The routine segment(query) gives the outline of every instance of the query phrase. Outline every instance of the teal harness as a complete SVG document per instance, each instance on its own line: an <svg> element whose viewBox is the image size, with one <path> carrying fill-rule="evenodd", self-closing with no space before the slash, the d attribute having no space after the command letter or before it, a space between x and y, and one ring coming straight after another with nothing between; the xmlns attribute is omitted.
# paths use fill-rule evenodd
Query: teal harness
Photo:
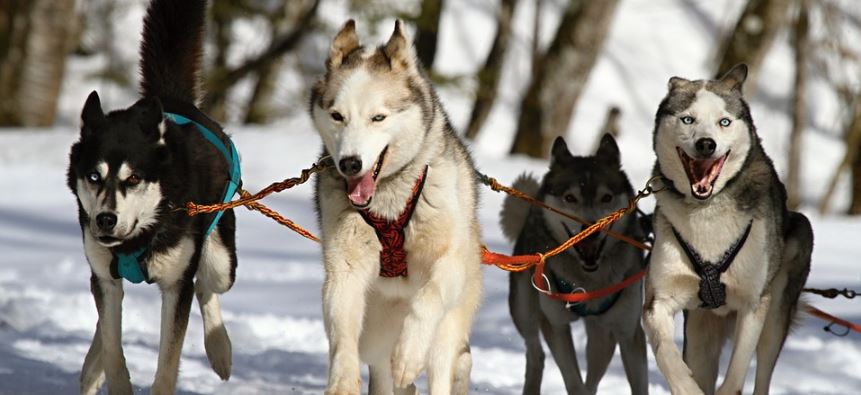
<svg viewBox="0 0 861 395"><path fill-rule="evenodd" d="M565 306L572 312L581 317L602 315L608 311L618 300L622 291L619 291L607 297L605 297L601 305L596 309L589 309L584 302L566 303ZM557 275L554 276L556 287L560 293L573 293L579 291L583 292L582 288L576 288L571 284Z"/></svg>
<svg viewBox="0 0 861 395"><path fill-rule="evenodd" d="M164 112L165 118L180 126L191 124L224 156L230 169L230 179L226 186L222 203L229 202L238 190L241 183L241 173L238 153L232 141L228 136L226 146L217 134L199 122L182 115L170 112ZM129 281L136 284L148 279L144 266L139 260L149 249L145 246L128 254L124 253L114 252L116 269L115 278L124 278ZM224 211L218 211L204 235L204 239L210 235L222 217ZM200 113L203 119L209 120L204 115Z"/></svg>

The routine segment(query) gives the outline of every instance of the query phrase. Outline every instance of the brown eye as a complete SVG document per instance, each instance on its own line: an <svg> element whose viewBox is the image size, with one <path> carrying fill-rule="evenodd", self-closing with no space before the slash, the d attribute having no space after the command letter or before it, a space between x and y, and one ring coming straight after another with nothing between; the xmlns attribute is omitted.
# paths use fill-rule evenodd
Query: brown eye
<svg viewBox="0 0 861 395"><path fill-rule="evenodd" d="M567 194L565 195L564 196L564 200L569 203L577 203L577 198L572 194Z"/></svg>
<svg viewBox="0 0 861 395"><path fill-rule="evenodd" d="M608 203L612 201L612 195L608 194L604 194L601 198L601 202L604 203Z"/></svg>
<svg viewBox="0 0 861 395"><path fill-rule="evenodd" d="M141 179L138 175L132 174L132 175L128 177L125 181L126 184L130 186L134 186L138 185L141 181Z"/></svg>
<svg viewBox="0 0 861 395"><path fill-rule="evenodd" d="M344 119L343 115L340 113L336 111L335 111L330 114L333 120L337 122L342 122Z"/></svg>

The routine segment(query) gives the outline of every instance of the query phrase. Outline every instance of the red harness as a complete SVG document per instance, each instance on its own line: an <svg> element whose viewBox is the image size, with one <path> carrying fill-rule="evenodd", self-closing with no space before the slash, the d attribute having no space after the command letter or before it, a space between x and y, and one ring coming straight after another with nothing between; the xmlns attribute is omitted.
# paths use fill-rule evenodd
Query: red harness
<svg viewBox="0 0 861 395"><path fill-rule="evenodd" d="M407 264L407 254L404 248L405 238L405 230L414 212L425 182L428 166L426 166L414 185L411 196L408 200L404 209L395 221L389 221L374 214L367 208L359 210L360 215L375 231L382 248L380 252L380 276L389 278L396 277L407 277L408 273Z"/></svg>

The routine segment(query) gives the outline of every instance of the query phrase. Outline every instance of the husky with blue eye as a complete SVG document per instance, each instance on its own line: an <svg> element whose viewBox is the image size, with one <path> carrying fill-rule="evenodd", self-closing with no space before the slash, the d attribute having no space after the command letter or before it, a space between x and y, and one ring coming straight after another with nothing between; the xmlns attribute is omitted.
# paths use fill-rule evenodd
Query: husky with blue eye
<svg viewBox="0 0 861 395"><path fill-rule="evenodd" d="M754 353L757 361L754 394L767 394L774 367L798 307L800 293L806 281L813 245L813 232L805 215L787 210L785 189L763 149L741 89L748 71L746 65L737 65L719 80L689 80L673 76L669 81L669 91L657 110L653 145L657 156L654 173L665 181L666 191L656 194L657 206L654 216L655 243L646 282L644 322L659 368L666 377L673 395L715 394L721 350L728 337L734 339L729 365L717 394L734 395L742 392L746 374ZM673 342L675 314L685 311L685 343L681 354Z"/></svg>
<svg viewBox="0 0 861 395"><path fill-rule="evenodd" d="M179 210L188 201L214 203L232 195L238 181L238 160L235 149L219 126L193 107L200 94L196 87L200 64L206 0L153 0L144 19L143 43L141 47L142 99L128 108L104 113L97 92L92 92L83 108L80 140L71 147L68 185L76 197L85 253L92 271L91 286L99 317L95 334L81 372L81 393L95 395L105 380L110 394L132 394L132 387L122 348L121 322L124 278L132 282L157 283L162 293L161 327L158 366L151 391L154 395L175 393L181 351L193 296L197 296L204 324L206 352L213 369L224 381L229 377L231 368L231 344L222 321L218 295L230 289L234 281L237 262L235 248L235 219L232 210L220 215L190 216Z"/></svg>
<svg viewBox="0 0 861 395"><path fill-rule="evenodd" d="M545 297L533 287L534 268L523 272L510 274L509 306L512 319L526 346L526 372L523 394L540 394L545 355L541 341L543 336L561 372L567 392L572 394L595 393L618 345L632 394L648 394L648 376L645 336L640 322L643 294L641 281L607 297L580 303L568 304ZM619 149L613 137L607 133L602 139L596 153L591 156L572 156L562 138L557 138L553 145L549 170L540 182L529 176L523 175L514 183L514 187L550 205L588 221L593 222L626 205L635 193L621 165ZM584 290L592 291L618 283L642 270L644 266L644 253L630 245L599 232L587 238L562 254L549 258L544 272L551 290L558 293L569 293ZM544 253L557 246L584 228L583 224L509 196L505 200L501 214L501 225L506 236L515 243L513 255ZM587 373L585 383L579 369L570 326L575 320L583 320L588 338L586 350ZM645 235L635 216L630 215L612 225L611 230L642 241Z"/></svg>

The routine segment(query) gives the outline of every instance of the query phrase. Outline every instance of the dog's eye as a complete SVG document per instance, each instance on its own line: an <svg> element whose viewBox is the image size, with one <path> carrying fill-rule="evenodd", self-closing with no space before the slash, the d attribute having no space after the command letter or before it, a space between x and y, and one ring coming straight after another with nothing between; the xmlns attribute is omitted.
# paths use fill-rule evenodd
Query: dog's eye
<svg viewBox="0 0 861 395"><path fill-rule="evenodd" d="M726 118L721 118L719 121L719 125L722 127L728 127L731 123L732 121L728 118L724 117Z"/></svg>
<svg viewBox="0 0 861 395"><path fill-rule="evenodd" d="M572 194L565 194L564 196L564 200L569 203L577 203L577 198Z"/></svg>
<svg viewBox="0 0 861 395"><path fill-rule="evenodd" d="M386 119L386 116L382 114L378 114L373 117L370 119L374 122L381 122Z"/></svg>
<svg viewBox="0 0 861 395"><path fill-rule="evenodd" d="M138 175L134 174L130 175L125 181L126 184L130 186L134 186L138 185L141 181L141 179Z"/></svg>
<svg viewBox="0 0 861 395"><path fill-rule="evenodd" d="M101 182L101 176L99 172L93 171L94 172L90 172L87 176L87 180L91 183L95 184Z"/></svg>
<svg viewBox="0 0 861 395"><path fill-rule="evenodd" d="M681 122L688 125L692 124L695 120L693 117L689 116L684 116L680 118Z"/></svg>
<svg viewBox="0 0 861 395"><path fill-rule="evenodd" d="M330 114L333 120L337 122L342 122L344 119L343 115L340 113L336 111L335 111Z"/></svg>
<svg viewBox="0 0 861 395"><path fill-rule="evenodd" d="M613 198L612 195L608 194L604 194L601 198L601 202L603 203L607 203L611 202Z"/></svg>

